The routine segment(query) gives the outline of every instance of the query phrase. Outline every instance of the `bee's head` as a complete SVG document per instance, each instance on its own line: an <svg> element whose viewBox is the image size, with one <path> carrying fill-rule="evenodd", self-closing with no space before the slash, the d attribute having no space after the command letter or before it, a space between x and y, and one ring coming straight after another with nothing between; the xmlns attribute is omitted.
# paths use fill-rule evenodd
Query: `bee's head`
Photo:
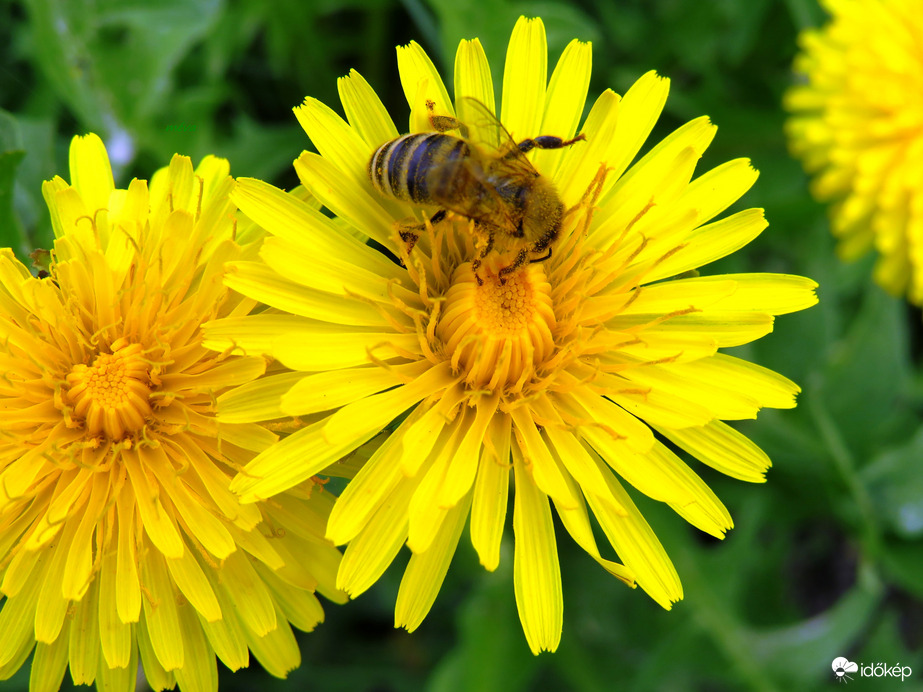
<svg viewBox="0 0 923 692"><path fill-rule="evenodd" d="M544 177L537 177L525 197L522 209L523 213L521 220L522 237L531 243L531 252L541 252L548 248L558 237L564 213L564 207L551 181Z"/></svg>

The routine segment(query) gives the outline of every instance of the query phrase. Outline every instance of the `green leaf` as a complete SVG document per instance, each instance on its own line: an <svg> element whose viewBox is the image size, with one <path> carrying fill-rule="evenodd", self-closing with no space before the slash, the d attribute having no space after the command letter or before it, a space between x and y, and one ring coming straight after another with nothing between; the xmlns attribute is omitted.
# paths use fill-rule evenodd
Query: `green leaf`
<svg viewBox="0 0 923 692"><path fill-rule="evenodd" d="M858 314L848 326L848 331L827 355L827 370L817 382L817 398L823 403L857 466L864 466L880 448L902 438L916 428L915 417L905 404L911 397L912 368L908 350L909 336L904 303L889 296L869 283L865 288ZM841 304L841 314L848 314L849 304Z"/></svg>
<svg viewBox="0 0 923 692"><path fill-rule="evenodd" d="M526 689L541 659L532 655L526 643L512 596L512 580L508 558L494 574L480 575L478 588L467 599L461 608L459 616L460 641L457 647L442 660L431 679L428 692L515 692Z"/></svg>
<svg viewBox="0 0 923 692"><path fill-rule="evenodd" d="M861 481L866 485L876 509L876 513L883 518L889 527L902 537L911 539L923 537L923 473L921 473L921 459L923 459L923 431L919 431L917 435L904 444L881 454L860 473Z"/></svg>
<svg viewBox="0 0 923 692"><path fill-rule="evenodd" d="M53 235L48 211L42 192L42 182L57 174L69 180L65 157L63 164L56 161L55 137L53 121L50 117L35 118L21 115L17 120L26 154L19 168L16 180L15 199L16 212L24 228L24 236L22 251L24 255L36 248L50 248L53 242Z"/></svg>
<svg viewBox="0 0 923 692"><path fill-rule="evenodd" d="M911 542L891 539L884 542L882 551L883 555L883 563L889 574L893 579L919 599L923 599L923 542L919 541Z"/></svg>
<svg viewBox="0 0 923 692"><path fill-rule="evenodd" d="M15 119L4 111L0 111L0 246L24 250L24 237L21 225L14 211L14 189L18 168L25 155L21 142L21 135Z"/></svg>
<svg viewBox="0 0 923 692"><path fill-rule="evenodd" d="M130 128L137 122L148 120L170 108L171 73L182 57L207 34L222 6L221 0L166 0L159 3L75 0L28 0L33 48L39 66L60 97L78 117L82 126L104 135Z"/></svg>
<svg viewBox="0 0 923 692"><path fill-rule="evenodd" d="M879 606L884 592L884 585L868 565L859 569L859 578L855 586L832 607L820 615L787 627L761 632L751 632L745 644L763 663L767 669L775 671L779 679L788 681L807 680L818 676L818 671L829 667L829 662L849 649L865 629Z"/></svg>

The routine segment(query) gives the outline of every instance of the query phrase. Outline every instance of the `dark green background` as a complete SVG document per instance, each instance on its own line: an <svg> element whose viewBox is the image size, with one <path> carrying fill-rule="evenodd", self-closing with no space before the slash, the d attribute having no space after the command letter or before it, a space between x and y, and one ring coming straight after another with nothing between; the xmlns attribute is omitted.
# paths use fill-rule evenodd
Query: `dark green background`
<svg viewBox="0 0 923 692"><path fill-rule="evenodd" d="M779 318L774 334L735 352L799 381L804 390L797 410L762 412L758 421L740 425L775 461L766 485L747 485L695 465L731 510L737 526L723 543L704 536L650 500L634 495L675 562L687 595L670 613L605 574L561 532L559 541L565 593L565 626L560 651L533 658L525 644L513 602L511 530L499 571L484 573L465 538L432 613L413 636L392 629L392 609L403 564L396 564L372 590L345 607L327 607L327 623L302 639L303 665L284 682L253 667L233 675L222 669L221 690L399 692L640 691L825 690L836 684L830 664L837 655L859 662L910 665L914 675L906 681L854 679L852 690L923 691L923 452L920 314L869 283L870 259L846 266L835 260L824 209L809 198L801 168L786 155L780 98L789 83L797 30L824 22L824 12L811 0L584 0L580 3L449 0L180 1L36 0L0 4L0 242L22 254L51 243L40 183L55 174L67 175L67 146L72 135L93 130L105 138L115 161L117 182L124 187L133 175L146 178L176 151L198 158L210 152L230 158L234 175L261 177L287 188L297 184L290 163L309 143L289 110L310 94L338 109L335 78L356 67L375 87L399 124L407 120L392 47L415 38L449 78L458 39L481 37L499 83L509 32L520 13L544 17L552 64L571 37L594 41L593 98L607 86L621 93L652 67L672 79L672 92L652 142L695 115L709 114L720 129L699 170L742 156L750 157L762 175L741 206L764 206L771 226L745 250L703 271L770 271L803 274L820 281L820 304L806 312ZM0 690L26 690L26 667Z"/></svg>

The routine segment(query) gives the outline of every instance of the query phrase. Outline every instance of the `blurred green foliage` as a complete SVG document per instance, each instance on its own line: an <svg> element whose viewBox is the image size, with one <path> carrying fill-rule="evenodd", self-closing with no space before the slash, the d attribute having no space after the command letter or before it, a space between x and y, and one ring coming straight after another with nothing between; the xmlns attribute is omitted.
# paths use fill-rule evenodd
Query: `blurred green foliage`
<svg viewBox="0 0 923 692"><path fill-rule="evenodd" d="M799 382L804 390L797 410L766 412L742 427L775 461L766 485L753 487L696 466L729 508L738 526L722 543L700 535L668 510L640 496L635 498L676 563L687 595L670 613L606 575L562 533L559 542L565 589L565 629L559 653L534 657L528 652L513 602L511 544L497 573L485 573L464 540L432 613L413 636L392 628L392 610L403 565L396 564L372 590L347 607L327 607L327 624L301 638L304 664L285 681L273 680L254 666L234 675L223 670L220 688L367 692L686 691L690 692L824 690L834 683L830 662L839 655L858 662L910 665L914 675L904 683L856 680L857 689L923 690L923 455L920 314L884 294L870 283L870 261L845 266L835 259L824 209L809 199L802 170L786 153L779 102L788 83L797 30L824 22L815 0L603 0L520 2L509 0L278 0L166 0L156 4L132 0L1 0L0 10L0 243L22 253L51 244L40 181L65 172L69 137L94 130L106 139L120 183L149 174L177 151L199 158L210 152L230 158L233 172L294 186L290 163L309 143L289 111L308 94L338 108L336 78L354 67L370 81L400 124L407 111L397 77L393 45L417 39L449 76L459 38L481 37L499 83L509 32L520 13L544 17L553 62L571 37L594 41L593 97L606 87L622 93L649 68L672 78L672 93L652 143L691 117L708 113L720 129L699 170L746 155L762 173L744 204L765 207L771 226L754 244L703 271L770 271L803 274L820 281L821 303L807 312L779 318L774 334L736 351ZM0 690L27 690L29 670L23 669Z"/></svg>

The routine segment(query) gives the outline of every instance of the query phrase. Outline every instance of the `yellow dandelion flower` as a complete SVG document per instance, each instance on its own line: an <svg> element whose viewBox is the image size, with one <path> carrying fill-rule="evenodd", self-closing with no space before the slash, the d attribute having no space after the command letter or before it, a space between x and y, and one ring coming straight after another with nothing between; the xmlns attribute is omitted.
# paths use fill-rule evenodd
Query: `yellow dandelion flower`
<svg viewBox="0 0 923 692"><path fill-rule="evenodd" d="M811 191L819 200L833 202L830 211L832 231L838 239L838 251L843 259L855 259L874 247L878 254L874 275L877 282L894 295L906 294L913 303L923 304L923 152L923 12L918 0L823 0L832 20L821 30L805 30L799 38L801 49L793 67L807 82L793 87L786 93L785 106L792 114L786 125L791 149L812 176Z"/></svg>
<svg viewBox="0 0 923 692"><path fill-rule="evenodd" d="M0 251L0 588L0 680L10 677L32 653L31 692L57 690L68 667L74 684L96 684L100 690L134 690L139 660L154 690L179 686L185 692L217 690L216 654L231 670L248 665L251 651L269 672L282 677L301 660L289 623L308 631L324 618L314 589L341 601L334 582L340 554L322 535L333 500L308 478L271 502L243 505L228 488L234 473L278 438L263 425L222 423L215 418L216 397L231 386L259 382L266 359L217 353L203 347L200 323L217 317L248 314L255 303L227 290L221 281L223 261L255 255L258 228L237 232L227 161L208 156L194 171L189 158L178 156L150 181L133 180L127 190L115 189L107 151L98 136L75 137L70 150L71 185L58 176L43 186L56 237L47 278L34 278L8 249Z"/></svg>
<svg viewBox="0 0 923 692"><path fill-rule="evenodd" d="M814 281L766 273L689 278L686 272L730 253L756 237L766 225L761 211L752 209L711 221L753 184L757 174L746 160L731 161L693 180L694 166L716 131L706 117L684 125L631 166L664 105L669 82L649 72L622 97L608 90L597 101L577 134L590 77L591 46L574 40L546 80L546 40L542 21L522 18L515 27L507 56L499 119L516 142L494 124L494 86L480 42L461 41L455 66L456 109L477 104L466 123L471 152L458 145L465 172L482 181L482 203L498 205L510 219L524 219L538 193L555 235L546 248L515 223L493 227L474 210L463 213L464 194L446 197L450 210L416 205L374 189L370 177L394 173L393 187L435 186L445 174L426 146L394 155L380 172L371 156L399 132L368 83L354 71L338 83L347 122L310 97L295 113L321 154L303 153L294 164L302 181L339 220L332 220L267 183L242 179L232 196L247 216L270 232L258 262L231 263L226 284L278 310L206 325L208 345L271 355L294 372L277 382L278 405L285 414L319 417L253 460L231 484L246 502L259 501L304 480L372 439L372 454L335 503L326 535L346 548L337 584L354 597L373 585L405 542L413 552L397 597L395 624L413 630L421 623L437 595L469 515L471 540L484 568L498 567L512 480L515 596L528 643L534 652L556 649L562 631L562 590L551 504L572 538L601 566L626 583L637 584L666 609L683 596L679 579L664 550L623 487L623 481L671 507L690 523L720 538L733 523L723 505L677 453L676 447L733 477L760 483L770 462L763 452L722 420L753 418L761 407L792 408L799 388L788 379L718 350L752 341L772 331L773 316L813 305ZM421 47L413 43L397 49L401 80L411 108L410 133L460 126L442 80ZM219 400L219 417L246 422L246 391ZM590 512L624 565L603 556L594 537ZM510 161L543 183L540 191L505 172ZM526 158L516 143L540 135ZM410 182L409 169L434 168ZM374 240L360 243L350 231Z"/></svg>

